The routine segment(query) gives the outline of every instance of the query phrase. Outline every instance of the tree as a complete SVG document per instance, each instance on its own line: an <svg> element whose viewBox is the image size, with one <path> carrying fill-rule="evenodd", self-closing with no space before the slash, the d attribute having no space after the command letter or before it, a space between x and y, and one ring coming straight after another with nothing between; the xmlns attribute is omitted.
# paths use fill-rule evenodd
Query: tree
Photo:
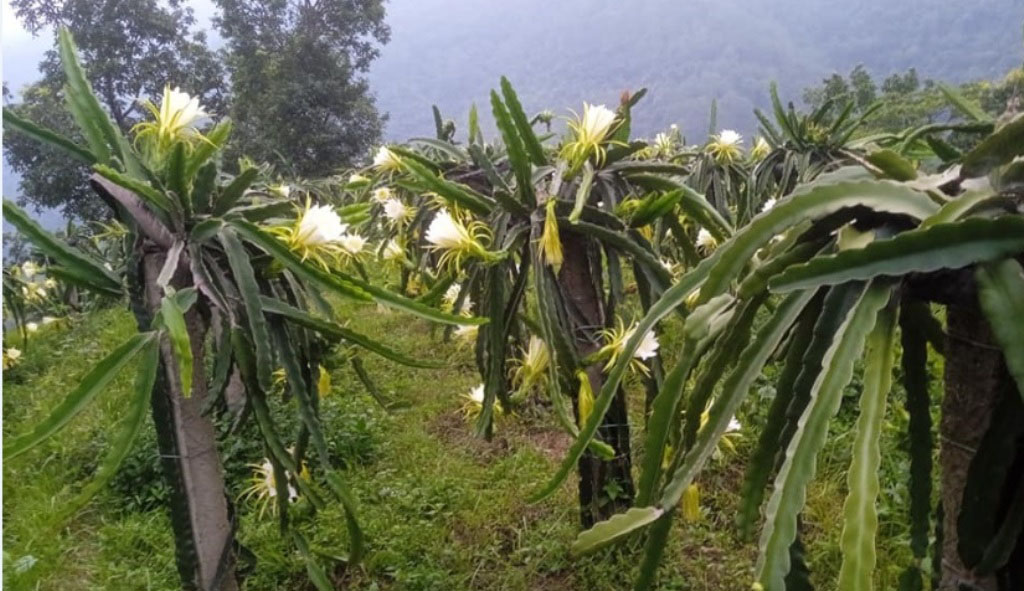
<svg viewBox="0 0 1024 591"><path fill-rule="evenodd" d="M194 30L195 20L192 9L185 7L181 1L65 0L58 2L39 0L11 0L15 13L27 29L35 35L44 30L64 26L75 35L88 76L101 102L122 132L127 132L142 116L139 99L161 96L165 84L173 84L198 97L215 113L222 113L224 108L223 69L215 54L207 48L204 32ZM103 219L110 212L93 198L87 180L87 169L79 163L70 164L61 151L16 134L8 139L4 152L13 170L21 176L21 201L44 207L62 207L66 216L84 219ZM10 107L12 112L45 125L78 141L82 140L63 105L67 99L64 87L66 82L57 49L49 50L39 67L43 78L23 91L20 102Z"/></svg>
<svg viewBox="0 0 1024 591"><path fill-rule="evenodd" d="M635 589L650 589L679 502L709 457L767 362L778 359L776 394L747 469L738 521L743 536L752 537L763 514L755 588L773 591L796 588L798 575L807 573L800 541L800 517L819 454L859 361L862 365L862 385L844 508L838 589L872 590L878 532L879 444L897 359L906 396L910 465L908 480L910 545L914 558L903 573L901 588L922 589L930 537L935 589L1009 590L1024 587L1024 504L1024 403L1024 266L1024 217L1018 208L1024 194L1012 175L1024 147L1024 115L1008 113L997 121L952 88L945 91L963 119L956 131L974 134L968 151L946 150L947 126L929 126L893 133L847 155L859 165L843 167L798 186L725 240L715 253L669 288L638 324L641 331L652 327L700 286L677 359L683 378L662 389L648 423L683 434L683 444L669 448L649 430L645 457L637 505L579 535L573 552L586 553L649 526L646 551ZM928 346L946 357L938 439L933 441L926 352ZM594 405L603 410L618 384L615 367ZM932 459L939 447L939 506L932 503ZM934 304L945 306L945 325L931 313ZM687 413L678 414L672 401L687 400ZM691 411L709 404L706 421ZM909 155L932 164L919 170ZM780 125L793 126L794 118L780 116ZM631 341L622 357L637 349ZM771 314L757 313L770 302Z"/></svg>
<svg viewBox="0 0 1024 591"><path fill-rule="evenodd" d="M231 114L237 129L232 152L281 165L297 176L326 175L361 158L379 139L383 123L363 75L379 52L378 44L387 42L390 32L384 21L383 1L351 2L336 0L314 2L291 0L216 0L221 12L216 21L229 46L227 65L231 75L232 101Z"/></svg>
<svg viewBox="0 0 1024 591"><path fill-rule="evenodd" d="M862 64L858 64L851 72L849 76L850 86L852 90L852 97L858 110L862 111L866 109L876 100L877 94L877 89L875 84L870 75Z"/></svg>
<svg viewBox="0 0 1024 591"><path fill-rule="evenodd" d="M907 94L919 90L920 82L915 68L911 67L907 72L901 74L897 72L892 74L884 80L881 88L883 93L891 95L894 94Z"/></svg>
<svg viewBox="0 0 1024 591"><path fill-rule="evenodd" d="M345 273L350 260L333 241L343 230L343 219L328 206L302 209L259 178L262 167L248 167L235 177L222 170L219 155L231 133L230 121L222 121L203 134L197 127L202 108L195 98L167 89L159 106L126 137L103 109L84 75L69 32L62 28L58 39L73 119L85 141L81 144L5 110L4 125L35 139L48 142L65 155L92 167L90 185L130 232L125 241L128 261L121 275L111 270L99 259L42 230L18 205L4 200L3 216L53 262L48 271L81 288L129 301L140 331L94 367L74 390L34 429L11 439L4 447L5 461L25 453L60 430L133 359L142 357L132 401L93 480L65 508L65 516L77 510L114 475L139 431L148 405L151 409L165 473L171 487L170 507L182 588L203 591L237 590L235 522L227 495L212 415L227 406L229 375L237 371L248 412L239 416L256 421L268 456L266 473L259 480L265 499L274 499L281 533L305 559L312 583L321 591L331 589L321 558L312 552L302 530L289 524L312 513L290 507L293 497L302 496L314 514L331 503L344 509L350 547L349 562L359 562L363 540L351 496L331 456L319 415L321 360L326 347L341 340L403 364L420 367L438 365L413 358L336 323L326 293L386 305L443 323L480 324L486 320L450 315L382 290ZM272 371L280 364L302 428L289 448L271 410ZM305 461L307 450L314 451L316 476L309 475Z"/></svg>

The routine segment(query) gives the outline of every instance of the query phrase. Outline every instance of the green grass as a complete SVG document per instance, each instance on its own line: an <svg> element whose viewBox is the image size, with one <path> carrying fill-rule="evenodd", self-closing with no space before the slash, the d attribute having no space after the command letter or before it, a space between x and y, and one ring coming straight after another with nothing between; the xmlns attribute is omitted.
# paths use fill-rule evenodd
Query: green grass
<svg viewBox="0 0 1024 591"><path fill-rule="evenodd" d="M362 357L381 391L397 407L386 412L367 394L343 359L331 358L332 392L322 403L327 436L347 468L343 472L358 498L360 519L370 548L363 565L347 569L339 562L332 575L350 589L616 590L629 588L640 554L637 540L583 559L571 560L567 549L578 531L574 481L545 502L532 505L523 500L550 476L569 444L568 438L540 411L501 419L493 441L477 440L460 409L460 396L479 381L468 350L440 342L441 330L402 314L383 312L374 307L344 306L354 328L385 339L403 351L448 362L443 370L408 369L367 354ZM155 444L150 424L118 481L66 524L54 522L55 511L90 475L128 394L130 370L57 437L3 466L5 588L50 590L121 589L178 589L171 534L155 459ZM736 454L716 462L700 477L702 519L674 528L661 576L662 590L744 590L752 580L756 545L738 540L732 523L746 454L754 439L746 428ZM134 332L134 321L124 310L108 310L76 320L71 328L45 328L32 342L18 368L4 373L4 437L19 433L42 417L100 357ZM820 589L829 589L840 562L837 544L855 405L846 404L831 438L804 516L809 543L808 555ZM880 561L879 588L893 588L900 569L909 561L905 528L905 456L897 393L890 408L891 425L885 435ZM245 589L308 589L301 560L279 537L274 517L258 517L251 504L241 503L240 540L256 557L247 570ZM348 540L340 508L327 508L306 528L316 550L344 554ZM258 444L253 436L223 450L234 493L244 485L249 463L262 459ZM756 425L765 406L754 394L739 416L744 425ZM642 389L632 386L635 425L641 411ZM770 396L767 379L757 389ZM635 442L639 443L643 430L633 427Z"/></svg>

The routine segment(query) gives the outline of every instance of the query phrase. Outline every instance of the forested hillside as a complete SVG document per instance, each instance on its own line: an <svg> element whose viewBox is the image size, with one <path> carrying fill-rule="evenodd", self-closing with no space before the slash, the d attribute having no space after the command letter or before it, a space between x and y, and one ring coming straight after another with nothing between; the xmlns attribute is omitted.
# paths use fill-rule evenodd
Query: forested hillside
<svg viewBox="0 0 1024 591"><path fill-rule="evenodd" d="M869 0L853 2L830 0L559 0L520 0L513 2L466 0L395 0L387 6L392 38L371 70L371 84L382 110L391 113L386 135L397 140L431 131L430 103L437 103L446 116L462 121L472 101L487 108L487 92L504 73L516 84L528 109L577 107L581 98L613 104L623 89L647 86L651 91L637 117L638 132L648 134L675 121L694 139L705 131L711 101L717 98L720 123L749 132L754 131L753 106L766 106L768 82L778 80L783 97L799 101L805 87L816 84L836 70L845 74L862 62L876 80L914 66L922 77L958 82L982 78L997 78L1021 62L1024 4L1016 0L982 0L967 4L950 0Z"/></svg>

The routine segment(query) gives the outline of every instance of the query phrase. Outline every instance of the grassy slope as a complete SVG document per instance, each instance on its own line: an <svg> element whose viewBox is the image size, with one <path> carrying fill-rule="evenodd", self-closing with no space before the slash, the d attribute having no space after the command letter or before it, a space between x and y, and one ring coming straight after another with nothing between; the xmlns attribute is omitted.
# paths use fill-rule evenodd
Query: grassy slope
<svg viewBox="0 0 1024 591"><path fill-rule="evenodd" d="M588 559L571 561L566 550L576 533L573 483L544 503L529 506L522 500L551 474L569 441L542 416L504 418L492 443L474 439L459 410L461 394L478 382L468 351L443 343L426 323L367 307L351 310L354 326L371 334L384 335L400 349L451 361L444 370L414 370L365 355L366 364L386 397L404 407L386 413L370 399L340 359L332 370L334 390L324 403L328 431L341 441L362 436L360 458L345 472L359 499L361 520L370 542L370 555L362 568L335 574L352 589L626 589L638 558L635 547L608 550ZM54 510L93 469L107 432L102 427L118 417L130 380L121 379L56 439L14 461L4 462L4 513L5 587L11 589L177 589L168 519L162 510L127 510L117 493L108 490L63 528L53 522ZM33 342L20 367L4 375L4 437L33 424L96 360L135 330L130 316L112 309L86 318L70 329L48 329ZM743 463L729 458L701 477L703 520L675 529L662 578L664 589L735 589L751 580L754 548L737 540L731 525ZM812 540L809 558L823 580L838 570L839 521L851 433L841 430L832 439L818 482L810 492L805 522ZM249 590L306 588L300 562L277 537L276 521L268 515L260 518L243 503L242 541L258 557L245 586ZM890 537L879 551L881 587L891 588L907 554L902 510L905 455L897 450L901 415L892 411L894 425L886 433L887 452L883 470L882 533ZM318 549L345 548L345 528L339 510L327 510L310 533ZM16 576L10 562L31 554L39 561L25 573ZM755 423L758 405L752 403L739 418ZM753 437L749 434L739 444L741 457ZM840 423L851 423L856 415L846 409Z"/></svg>

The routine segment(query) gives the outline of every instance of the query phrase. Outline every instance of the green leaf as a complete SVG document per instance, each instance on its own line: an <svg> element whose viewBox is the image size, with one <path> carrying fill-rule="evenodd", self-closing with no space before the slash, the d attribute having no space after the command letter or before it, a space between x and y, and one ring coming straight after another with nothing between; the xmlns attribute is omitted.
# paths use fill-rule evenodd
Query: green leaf
<svg viewBox="0 0 1024 591"><path fill-rule="evenodd" d="M582 221L572 222L567 218L559 217L556 218L560 228L593 236L606 245L620 250L633 256L635 260L646 268L660 284L657 288L664 289L671 281L671 273L663 266L658 258L649 250L640 245L630 236L604 227L600 225Z"/></svg>
<svg viewBox="0 0 1024 591"><path fill-rule="evenodd" d="M506 148L509 164L516 178L517 190L523 203L529 206L536 205L536 197L534 193L532 175L530 163L524 147L509 114L497 93L493 89L490 95L492 107L492 112L497 127L502 136Z"/></svg>
<svg viewBox="0 0 1024 591"><path fill-rule="evenodd" d="M944 223L954 222L969 214L976 206L997 196L992 190L970 190L944 204L937 212L922 222L919 228L924 228Z"/></svg>
<svg viewBox="0 0 1024 591"><path fill-rule="evenodd" d="M675 507L666 510L660 518L655 521L653 526L648 530L644 550L644 555L638 570L638 575L633 587L634 591L648 591L653 588L658 569L664 552L673 523L673 517L676 510Z"/></svg>
<svg viewBox="0 0 1024 591"><path fill-rule="evenodd" d="M168 295L162 298L161 302L160 311L163 326L166 330L173 348L178 367L183 394L185 398L191 397L193 370L193 358L190 339L182 309L174 298Z"/></svg>
<svg viewBox="0 0 1024 591"><path fill-rule="evenodd" d="M102 360L87 374L76 388L53 410L50 415L29 432L13 438L4 447L4 459L12 459L32 448L59 431L98 394L104 391L110 382L115 378L119 371L153 340L155 333L149 332L135 335Z"/></svg>
<svg viewBox="0 0 1024 591"><path fill-rule="evenodd" d="M212 156L226 144L232 130L231 120L225 119L218 123L215 127L203 136L204 140L200 140L188 158L184 171L183 178L190 183L202 167L208 164Z"/></svg>
<svg viewBox="0 0 1024 591"><path fill-rule="evenodd" d="M303 534L296 529L292 529L291 532L293 542L304 560L307 574L310 580L318 591L332 591L337 588L332 584L319 560L313 555Z"/></svg>
<svg viewBox="0 0 1024 591"><path fill-rule="evenodd" d="M651 506L645 507L632 507L624 513L618 514L605 521L598 523L593 527L580 533L570 547L570 553L574 556L580 556L596 550L609 544L634 531L651 523L657 519L664 513L663 509Z"/></svg>
<svg viewBox="0 0 1024 591"><path fill-rule="evenodd" d="M142 179L144 173L135 158L127 141L102 107L93 90L78 59L77 52L71 33L66 27L60 27L58 33L58 48L63 69L67 80L66 97L69 103L76 105L72 111L76 121L89 141L92 152L100 163L109 163L111 152L119 158L129 176Z"/></svg>
<svg viewBox="0 0 1024 591"><path fill-rule="evenodd" d="M624 345L618 359L607 374L605 382L595 400L594 408L587 422L582 428L555 475L551 478L549 482L530 497L530 502L536 502L548 497L560 486L575 468L577 462L594 436L617 391L632 358L643 338L657 323L684 302L686 297L705 280L712 266L717 259L717 255L712 255L683 277L674 285L665 291L660 299L651 306L647 313L638 323L633 335Z"/></svg>
<svg viewBox="0 0 1024 591"><path fill-rule="evenodd" d="M781 101L778 94L777 83L773 81L770 85L770 94L774 115L778 124L788 138L799 145L801 144L800 138L783 108Z"/></svg>
<svg viewBox="0 0 1024 591"><path fill-rule="evenodd" d="M110 167L102 164L98 164L93 168L98 174L116 184L134 193L149 206L154 209L154 213L165 221L172 212L180 211L179 207L168 198L163 192L146 182L121 173Z"/></svg>
<svg viewBox="0 0 1024 591"><path fill-rule="evenodd" d="M767 591L784 590L784 579L790 569L790 546L796 538L797 516L805 504L807 484L815 477L817 455L825 443L830 420L838 410L843 390L852 378L854 363L861 355L867 335L874 327L878 313L889 300L891 289L887 284L875 283L868 287L845 319L823 359L823 371L816 380L811 392L811 399L788 448L765 512L765 523L760 542L761 552L756 566L757 578Z"/></svg>
<svg viewBox="0 0 1024 591"><path fill-rule="evenodd" d="M468 116L468 140L470 144L475 144L482 140L482 134L479 125L479 118L476 103L473 103L470 108Z"/></svg>
<svg viewBox="0 0 1024 591"><path fill-rule="evenodd" d="M705 462L710 457L722 435L765 364L793 323L813 296L813 292L798 292L789 295L780 303L766 324L759 330L754 339L737 357L736 364L722 385L721 392L708 411L708 420L698 432L694 445L689 449L665 486L658 505L665 508L674 506L679 502L685 488L689 486Z"/></svg>
<svg viewBox="0 0 1024 591"><path fill-rule="evenodd" d="M789 341L783 367L775 386L775 394L754 450L750 457L741 491L741 502L736 521L742 539L749 539L753 534L755 524L759 517L765 489L772 473L779 446L786 443L781 438L786 422L788 408L796 396L795 386L803 367L805 355L810 349L815 328L822 306L820 297L806 309L794 329Z"/></svg>
<svg viewBox="0 0 1024 591"><path fill-rule="evenodd" d="M1002 350L1008 370L1015 380L1018 392L1024 398L1024 328L1021 323L1024 319L1024 270L1018 262L1012 259L1006 259L979 267L975 274L979 286L978 295L980 304L994 335Z"/></svg>
<svg viewBox="0 0 1024 591"><path fill-rule="evenodd" d="M542 146L535 135L516 93L508 79L502 75L500 84L505 103L525 150L533 164L537 166L545 166L547 162Z"/></svg>
<svg viewBox="0 0 1024 591"><path fill-rule="evenodd" d="M372 301L371 297L367 292L332 275L311 263L302 260L290 250L281 241L265 232L258 226L247 221L236 219L231 219L229 224L238 231L242 237L261 248L297 275L348 298L364 301Z"/></svg>
<svg viewBox="0 0 1024 591"><path fill-rule="evenodd" d="M939 89L946 98L952 105L956 109L967 118L977 122L986 122L991 121L991 117L983 110L981 106L963 96L960 91L947 84L939 82L937 85Z"/></svg>
<svg viewBox="0 0 1024 591"><path fill-rule="evenodd" d="M890 305L879 312L876 325L867 340L867 351L864 365L863 390L860 397L860 413L857 423L850 468L847 475L848 493L844 506L844 522L840 544L843 559L838 580L840 591L872 591L876 560L875 539L878 527L878 510L876 504L879 491L879 473L881 465L880 439L885 415L886 401L891 388L893 366L895 355L895 336L896 314Z"/></svg>
<svg viewBox="0 0 1024 591"><path fill-rule="evenodd" d="M315 317L304 311L279 300L265 296L261 296L263 312L282 316L299 325L323 334L339 338L360 346L383 357L401 364L413 367L430 368L437 368L445 366L442 362L429 361L416 359L393 349L386 345L366 336L335 323Z"/></svg>
<svg viewBox="0 0 1024 591"><path fill-rule="evenodd" d="M126 413L122 420L120 429L112 440L92 480L70 501L62 508L60 521L64 521L83 506L110 482L129 453L134 442L145 421L159 365L159 340L154 338L149 340L142 350L142 357L134 385L134 392Z"/></svg>
<svg viewBox="0 0 1024 591"><path fill-rule="evenodd" d="M409 138L409 143L415 143L424 145L437 151L449 157L451 161L458 163L465 163L468 159L467 155L456 146L450 142L432 138L419 137Z"/></svg>
<svg viewBox="0 0 1024 591"><path fill-rule="evenodd" d="M960 174L964 178L971 178L985 175L994 168L1011 161L1016 157L1024 155L1024 114L1018 114L1011 121L999 128L991 135L983 140L963 157Z"/></svg>
<svg viewBox="0 0 1024 591"><path fill-rule="evenodd" d="M643 199L638 207L632 214L630 221L630 226L635 228L644 226L653 222L662 216L670 212L682 198L685 193L681 188L677 190L653 194Z"/></svg>
<svg viewBox="0 0 1024 591"><path fill-rule="evenodd" d="M219 216L223 215L232 209L243 195L259 174L259 169L254 167L245 170L235 178L228 186L221 190L213 206L212 212L214 216Z"/></svg>
<svg viewBox="0 0 1024 591"><path fill-rule="evenodd" d="M190 178L186 176L186 165L185 142L178 142L175 146L167 163L167 176L166 181L169 188L175 196L185 219L191 218L193 209L191 200L190 183Z"/></svg>
<svg viewBox="0 0 1024 591"><path fill-rule="evenodd" d="M64 266L67 272L80 280L82 284L100 293L113 297L120 297L122 290L120 280L97 260L83 252L73 248L46 231L23 210L9 200L3 199L3 216L5 221L11 224L34 245L45 254Z"/></svg>
<svg viewBox="0 0 1024 591"><path fill-rule="evenodd" d="M574 207L568 217L568 220L573 223L578 222L586 205L592 188L595 173L593 167L588 160L584 164L582 170L582 174L579 186L576 191Z"/></svg>
<svg viewBox="0 0 1024 591"><path fill-rule="evenodd" d="M847 250L834 255L819 256L804 264L793 266L769 282L772 291L780 292L868 279L880 276L901 276L914 272L928 272L943 268L958 268L973 264L997 259L1024 251L1024 216L1005 216L997 219L970 218L957 222L904 232L891 239L872 242L864 248Z"/></svg>
<svg viewBox="0 0 1024 591"><path fill-rule="evenodd" d="M898 181L909 181L917 178L917 171L915 166L909 161L905 159L894 151L889 149L882 149L873 152L865 156L866 160L881 170L887 178Z"/></svg>
<svg viewBox="0 0 1024 591"><path fill-rule="evenodd" d="M681 190L682 194L679 203L680 208L685 214L711 233L718 241L723 242L733 234L733 229L731 225L714 207L706 198L688 186L660 176L641 174L629 176L629 181L649 190L668 191Z"/></svg>
<svg viewBox="0 0 1024 591"><path fill-rule="evenodd" d="M345 297L363 301L375 301L392 308L408 312L428 320L456 325L477 325L489 322L486 318L462 316L445 313L381 288L376 287L341 272L329 273L308 262L302 261L280 241L266 233L257 226L243 220L231 220L231 225L246 239L263 249L297 275Z"/></svg>
<svg viewBox="0 0 1024 591"><path fill-rule="evenodd" d="M710 272L706 283L700 294L700 301L705 301L723 292L761 246L769 242L776 234L805 221L817 219L844 209L860 206L894 214L903 214L924 220L939 208L928 196L905 185L887 181L853 181L849 182L823 183L815 182L797 189L788 197L781 200L771 209L758 215L717 249L718 262Z"/></svg>
<svg viewBox="0 0 1024 591"><path fill-rule="evenodd" d="M403 157L402 161L405 168L418 182L425 190L436 193L446 200L480 215L487 215L493 208L493 203L487 198L465 185L447 180L439 176L432 171L415 160Z"/></svg>
<svg viewBox="0 0 1024 591"><path fill-rule="evenodd" d="M291 218L295 210L295 206L294 202L282 199L282 200L267 201L249 205L241 206L237 206L231 209L226 216L233 217L240 217L251 222L259 222L270 219L285 217ZM356 223L351 220L347 220L342 215L342 220L349 223Z"/></svg>
<svg viewBox="0 0 1024 591"><path fill-rule="evenodd" d="M189 235L189 241L193 244L198 244L206 241L215 236L223 226L223 220L216 218L208 218L194 225Z"/></svg>
<svg viewBox="0 0 1024 591"><path fill-rule="evenodd" d="M88 150L76 144L69 139L52 130L36 124L19 116L12 110L4 108L2 115L4 127L19 131L38 141L57 147L72 157L90 166L96 162L96 157Z"/></svg>
<svg viewBox="0 0 1024 591"><path fill-rule="evenodd" d="M915 558L923 560L927 554L930 525L932 480L932 424L926 340L919 318L926 314L930 319L926 303L906 300L900 310L903 382L906 394L905 409L909 415L908 434L908 446L910 459L909 480L910 546Z"/></svg>
<svg viewBox="0 0 1024 591"><path fill-rule="evenodd" d="M270 453L270 459L277 462L294 475L301 473L292 455L285 447L274 425L270 409L266 401L266 391L261 388L258 381L256 361L252 345L242 328L238 326L231 328L231 344L240 373L247 387L246 394L252 405L253 412L267 448ZM324 506L323 500L305 478L296 478L295 482L303 496L307 497L315 507L320 508Z"/></svg>
<svg viewBox="0 0 1024 591"><path fill-rule="evenodd" d="M350 560L355 563L361 558L363 537L355 515L355 504L343 481L331 465L330 452L324 435L315 400L317 396L315 385L306 382L304 369L310 372L316 368L310 366L308 359L300 358L282 322L272 322L271 331L279 358L284 367L289 388L298 402L299 414L303 425L309 434L318 457L320 466L326 476L328 488L336 499L342 503L346 516L346 521L352 548Z"/></svg>
<svg viewBox="0 0 1024 591"><path fill-rule="evenodd" d="M200 168L195 175L195 179L192 191L192 197L195 211L200 214L205 214L209 212L211 205L211 198L216 185L218 170L216 162L210 162Z"/></svg>
<svg viewBox="0 0 1024 591"><path fill-rule="evenodd" d="M262 306L261 291L253 268L250 262L250 257L236 235L230 229L226 228L219 233L234 278L244 305L256 355L256 368L259 387L264 391L269 391L271 384L271 376L273 365L273 356L270 343L270 336Z"/></svg>

